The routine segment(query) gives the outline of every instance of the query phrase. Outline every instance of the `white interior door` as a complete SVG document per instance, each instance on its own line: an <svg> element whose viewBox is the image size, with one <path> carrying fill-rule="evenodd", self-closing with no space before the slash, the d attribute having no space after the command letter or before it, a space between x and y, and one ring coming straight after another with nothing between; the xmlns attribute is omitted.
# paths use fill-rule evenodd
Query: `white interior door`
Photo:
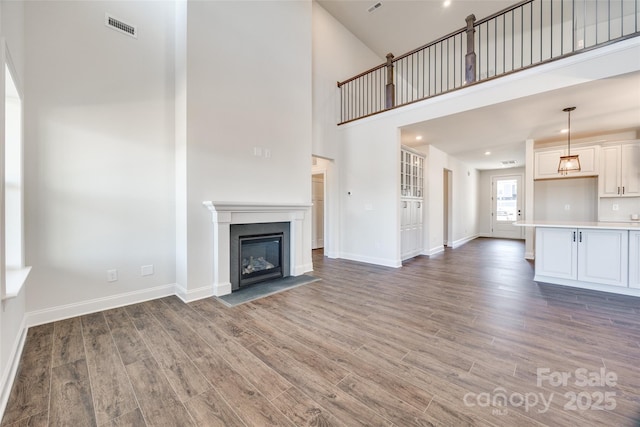
<svg viewBox="0 0 640 427"><path fill-rule="evenodd" d="M324 248L324 199L325 185L324 174L312 174L312 201L313 205L312 210L312 249Z"/></svg>
<svg viewBox="0 0 640 427"><path fill-rule="evenodd" d="M509 176L496 176L492 178L492 208L491 219L492 237L501 238L505 238L520 239L524 238L524 228L515 226L512 223L522 218L522 202L524 198L522 182L522 175L511 175Z"/></svg>

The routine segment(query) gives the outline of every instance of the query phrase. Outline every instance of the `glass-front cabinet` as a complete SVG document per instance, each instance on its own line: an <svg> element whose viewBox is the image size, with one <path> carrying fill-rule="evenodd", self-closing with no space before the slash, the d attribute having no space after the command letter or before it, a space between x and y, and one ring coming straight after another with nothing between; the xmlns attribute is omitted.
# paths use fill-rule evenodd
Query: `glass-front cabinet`
<svg viewBox="0 0 640 427"><path fill-rule="evenodd" d="M423 213L424 175L425 157L422 155L407 148L403 147L401 150L401 175L400 179L401 191L401 256L403 261L423 253Z"/></svg>
<svg viewBox="0 0 640 427"><path fill-rule="evenodd" d="M401 197L414 197L423 198L423 183L424 163L425 157L406 149L401 149Z"/></svg>

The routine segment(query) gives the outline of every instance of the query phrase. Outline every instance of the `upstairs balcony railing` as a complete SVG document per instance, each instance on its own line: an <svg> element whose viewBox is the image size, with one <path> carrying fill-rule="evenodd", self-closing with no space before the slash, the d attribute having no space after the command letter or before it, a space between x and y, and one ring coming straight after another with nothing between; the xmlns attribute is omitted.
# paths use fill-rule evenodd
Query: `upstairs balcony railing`
<svg viewBox="0 0 640 427"><path fill-rule="evenodd" d="M338 84L341 97L340 125L345 123L435 96L476 83L542 64L614 42L640 35L640 0L527 0L478 21L473 14L466 18L466 27L398 57L388 54L386 62Z"/></svg>

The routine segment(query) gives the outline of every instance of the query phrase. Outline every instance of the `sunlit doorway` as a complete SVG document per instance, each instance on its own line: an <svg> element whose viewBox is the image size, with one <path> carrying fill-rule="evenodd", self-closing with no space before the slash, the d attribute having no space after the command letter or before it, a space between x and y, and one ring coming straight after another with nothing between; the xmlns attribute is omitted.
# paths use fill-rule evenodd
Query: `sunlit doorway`
<svg viewBox="0 0 640 427"><path fill-rule="evenodd" d="M498 176L492 177L492 211L491 215L492 223L491 225L492 237L501 238L524 239L523 227L514 226L513 223L521 219L523 195L522 175L511 175L507 176Z"/></svg>

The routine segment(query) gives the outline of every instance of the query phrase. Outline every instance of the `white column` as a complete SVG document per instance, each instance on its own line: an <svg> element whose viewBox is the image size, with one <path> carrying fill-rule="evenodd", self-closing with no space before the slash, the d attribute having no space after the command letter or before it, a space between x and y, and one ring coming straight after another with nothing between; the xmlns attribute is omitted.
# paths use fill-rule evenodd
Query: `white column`
<svg viewBox="0 0 640 427"><path fill-rule="evenodd" d="M525 143L525 214L523 220L528 221L534 221L534 166L534 139L527 139ZM525 259L535 259L535 227L524 227L525 231Z"/></svg>
<svg viewBox="0 0 640 427"><path fill-rule="evenodd" d="M232 216L230 212L217 212L213 211L212 220L214 225L213 246L213 295L220 296L232 293L232 286L230 282L230 251L221 248L230 248L230 225Z"/></svg>

